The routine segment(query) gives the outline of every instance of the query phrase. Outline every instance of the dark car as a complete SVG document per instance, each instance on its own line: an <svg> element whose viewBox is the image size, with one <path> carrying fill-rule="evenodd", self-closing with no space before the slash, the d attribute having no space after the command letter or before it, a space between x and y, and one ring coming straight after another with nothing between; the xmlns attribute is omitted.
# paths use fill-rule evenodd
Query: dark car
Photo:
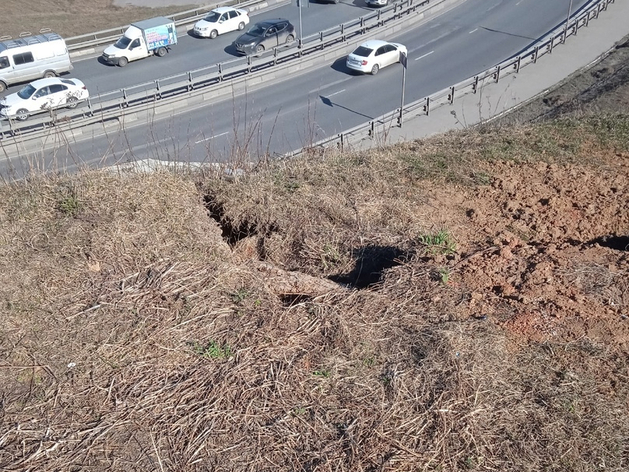
<svg viewBox="0 0 629 472"><path fill-rule="evenodd" d="M265 50L291 43L295 40L295 28L287 19L281 19L268 20L257 23L246 33L238 37L232 44L240 54L247 55L261 55Z"/></svg>

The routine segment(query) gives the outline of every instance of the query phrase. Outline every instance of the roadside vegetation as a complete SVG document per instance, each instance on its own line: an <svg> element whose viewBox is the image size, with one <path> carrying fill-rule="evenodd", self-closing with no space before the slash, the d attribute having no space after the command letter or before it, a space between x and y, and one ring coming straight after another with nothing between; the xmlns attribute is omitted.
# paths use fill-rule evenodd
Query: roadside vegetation
<svg viewBox="0 0 629 472"><path fill-rule="evenodd" d="M471 471L621 471L629 468L628 443L629 260L622 243L629 233L627 116L616 115L458 132L365 153L326 153L267 163L227 177L220 169L192 172L117 173L87 170L72 176L33 175L28 181L7 182L0 189L0 291L2 299L0 322L0 470L102 470Z"/></svg>
<svg viewBox="0 0 629 472"><path fill-rule="evenodd" d="M157 16L168 15L192 9L195 5L148 8L129 5L122 7L114 6L112 0L53 0L31 0L26 7L20 0L2 0L2 15L0 15L0 36L9 36L16 38L25 32L36 34L43 29L49 29L66 38L70 37L123 26L135 21Z"/></svg>
<svg viewBox="0 0 629 472"><path fill-rule="evenodd" d="M548 116L548 103L540 101L535 111L508 125L485 126L367 152L321 152L288 161L274 160L250 167L241 153L224 169L141 172L84 170L74 175L38 174L16 182L5 176L0 196L0 470L13 471L379 471L622 472L629 467L629 117L615 112L629 95L622 88L606 87L620 92L594 115L562 91L559 102L578 112L522 125L532 117ZM67 17L41 24L68 36L103 28L101 24L77 21L85 7L74 1L72 23L86 26L73 31ZM23 30L22 17L12 15L2 34ZM94 19L110 13L110 4L92 2ZM121 25L134 19L126 8L122 17L107 22ZM39 24L23 13L29 30Z"/></svg>

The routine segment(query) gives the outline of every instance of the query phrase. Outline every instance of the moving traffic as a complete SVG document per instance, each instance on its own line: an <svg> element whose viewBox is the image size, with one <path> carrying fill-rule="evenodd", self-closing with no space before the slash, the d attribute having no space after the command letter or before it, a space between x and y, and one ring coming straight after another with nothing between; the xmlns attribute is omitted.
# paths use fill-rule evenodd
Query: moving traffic
<svg viewBox="0 0 629 472"><path fill-rule="evenodd" d="M122 138L108 130L106 135L93 135L88 142L86 133L79 141L72 143L73 152L105 162L116 162L119 156L148 156L167 141L185 149L182 159L197 161L221 158L254 128L257 142L266 142L265 152L283 153L366 122L400 106L403 67L395 62L382 68L379 63L377 77L364 77L348 66L347 59L368 38L359 36L334 58L325 52L298 60L296 47L300 36L298 9L291 5L254 13L244 31L234 30L210 40L200 38L192 31L178 35L178 43L163 57L148 58L123 68L107 66L92 58L75 61L72 76L80 77L89 90L93 110L99 110L93 103L112 103L119 112ZM541 0L505 1L492 0L479 10L472 2L459 2L456 7L430 19L380 39L389 44L405 45L407 53L406 101L415 101L475 74L523 50L558 24L565 9ZM290 56L293 66L273 66L274 56L269 50L251 61L253 73L247 73L247 58L241 58L233 44L239 36L259 23L279 18L287 19L296 31L291 48L281 45L279 58ZM356 15L374 11L344 3L334 5L312 4L303 10L303 38L313 38L307 47L314 48L326 26L340 36L338 18L359 26ZM155 109L153 117L145 118L124 107L125 100L141 98ZM177 95L166 95L167 90L176 90ZM581 2L575 2L575 9L581 8ZM240 66L228 68L232 63Z"/></svg>

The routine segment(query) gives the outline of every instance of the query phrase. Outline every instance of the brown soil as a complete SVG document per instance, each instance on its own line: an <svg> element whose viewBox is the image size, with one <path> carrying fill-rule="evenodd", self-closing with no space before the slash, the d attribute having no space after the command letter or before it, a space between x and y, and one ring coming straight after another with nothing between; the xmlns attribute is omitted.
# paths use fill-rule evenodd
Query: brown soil
<svg viewBox="0 0 629 472"><path fill-rule="evenodd" d="M492 283L497 293L522 300L526 306L532 303L538 307L524 308L517 318L508 322L509 328L524 333L534 333L539 340L555 336L574 338L594 336L606 343L622 345L627 350L629 322L627 285L616 276L627 273L627 257L617 251L629 251L629 235L627 169L629 154L618 149L614 154L601 159L601 168L560 170L555 166L542 165L533 171L518 169L514 175L507 169L501 170L499 182L507 192L508 201L504 204L507 215L528 231L533 228L536 240L541 235L545 245L532 249L512 235L507 236L506 261L497 254L485 258L496 269L488 271L490 276L479 276L487 269L475 269L480 279ZM528 122L535 123L614 114L625 111L629 105L629 39L624 38L609 55L586 70L574 74L544 96L533 101L502 120L501 125ZM516 295L513 284L526 281ZM611 169L603 162L610 157L613 162ZM524 253L527 263L528 269L521 265Z"/></svg>

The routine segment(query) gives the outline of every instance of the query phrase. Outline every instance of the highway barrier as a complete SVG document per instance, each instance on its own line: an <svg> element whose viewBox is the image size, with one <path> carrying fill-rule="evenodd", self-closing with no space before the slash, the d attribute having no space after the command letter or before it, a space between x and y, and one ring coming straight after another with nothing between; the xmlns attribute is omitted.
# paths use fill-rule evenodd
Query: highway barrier
<svg viewBox="0 0 629 472"><path fill-rule="evenodd" d="M86 103L74 110L58 109L35 115L23 122L12 119L0 121L0 137L19 137L22 142L28 139L38 139L49 132L51 128L74 129L138 111L160 108L179 108L189 103L213 99L228 94L251 83L277 79L304 70L317 64L335 59L340 55L349 53L358 43L376 35L384 39L461 0L402 0L358 18L306 37L291 44L268 51L259 57L251 56L235 58L224 62L91 97Z"/></svg>
<svg viewBox="0 0 629 472"><path fill-rule="evenodd" d="M288 158L307 153L317 153L325 148L334 147L340 150L351 147L362 140L377 140L379 134L385 134L391 126L402 126L405 115L416 116L423 115L427 116L437 108L446 105L452 105L456 99L470 93L476 94L488 83L496 82L510 74L518 73L524 66L535 64L540 57L553 52L554 48L560 46L571 36L576 36L581 28L588 26L590 21L598 18L600 13L616 0L595 0L578 14L572 17L526 50L475 76L441 90L429 96L409 104L341 133L320 140L312 145L288 153L282 156Z"/></svg>

